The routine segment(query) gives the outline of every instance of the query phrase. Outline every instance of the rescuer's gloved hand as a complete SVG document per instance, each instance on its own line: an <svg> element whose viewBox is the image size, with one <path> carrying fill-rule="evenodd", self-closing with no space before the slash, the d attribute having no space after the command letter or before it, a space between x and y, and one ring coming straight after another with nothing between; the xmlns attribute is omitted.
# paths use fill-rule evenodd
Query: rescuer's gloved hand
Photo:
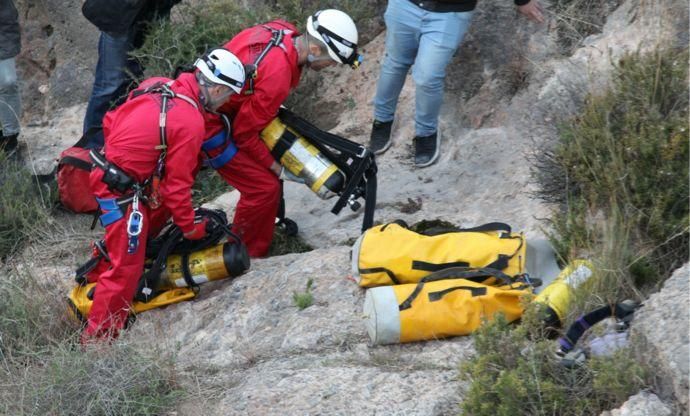
<svg viewBox="0 0 690 416"><path fill-rule="evenodd" d="M279 179L286 181L290 181L298 183L303 184L305 183L304 179L297 176L293 174L287 169L283 167L282 168L279 177Z"/></svg>
<svg viewBox="0 0 690 416"><path fill-rule="evenodd" d="M188 240L198 240L202 239L207 236L207 232L206 228L208 221L207 217L198 222L195 222L193 231L188 232L183 234L183 237Z"/></svg>

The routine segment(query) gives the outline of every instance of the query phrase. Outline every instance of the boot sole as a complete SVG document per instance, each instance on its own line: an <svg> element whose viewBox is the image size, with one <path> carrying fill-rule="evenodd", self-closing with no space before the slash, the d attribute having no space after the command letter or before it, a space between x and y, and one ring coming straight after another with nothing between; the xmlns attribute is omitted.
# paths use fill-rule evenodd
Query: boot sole
<svg viewBox="0 0 690 416"><path fill-rule="evenodd" d="M385 146L379 150L372 152L376 155L380 155L384 153L390 148L392 140L389 139Z"/></svg>
<svg viewBox="0 0 690 416"><path fill-rule="evenodd" d="M440 126L438 129L437 127L436 149L435 153L429 161L421 164L419 164L415 162L415 166L420 168L427 167L435 163L439 157L440 155L440 147L441 135L441 131Z"/></svg>

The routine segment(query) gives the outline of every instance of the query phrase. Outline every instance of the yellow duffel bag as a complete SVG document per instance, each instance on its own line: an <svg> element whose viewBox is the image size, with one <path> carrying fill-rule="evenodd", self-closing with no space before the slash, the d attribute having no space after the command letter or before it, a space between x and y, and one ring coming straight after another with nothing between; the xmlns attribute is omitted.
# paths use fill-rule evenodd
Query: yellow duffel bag
<svg viewBox="0 0 690 416"><path fill-rule="evenodd" d="M396 222L373 227L359 237L352 249L352 272L361 287L370 287L395 284L414 283L434 272L452 267L489 268L496 269L510 276L515 276L525 272L525 239L523 233L512 233L509 225L502 223L490 223L477 227L446 232L434 235L425 235L409 230L403 222Z"/></svg>
<svg viewBox="0 0 690 416"><path fill-rule="evenodd" d="M479 328L484 320L492 320L497 313L502 313L508 322L519 319L523 312L523 297L532 298L532 287L524 281L511 278L498 272L486 269L472 270L455 268L432 274L417 284L407 284L377 287L367 290L364 303L364 312L367 329L373 345L400 343L443 338L453 336L467 335ZM479 282L489 274L499 277L496 286L487 285Z"/></svg>

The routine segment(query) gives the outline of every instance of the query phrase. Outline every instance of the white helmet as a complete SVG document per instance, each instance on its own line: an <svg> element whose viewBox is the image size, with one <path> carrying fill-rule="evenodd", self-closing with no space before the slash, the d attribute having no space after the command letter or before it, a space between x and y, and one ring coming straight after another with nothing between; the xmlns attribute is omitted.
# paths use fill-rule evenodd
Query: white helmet
<svg viewBox="0 0 690 416"><path fill-rule="evenodd" d="M222 48L214 48L196 61L194 65L207 79L214 83L227 86L237 93L240 93L245 83L245 74L244 67L240 60L231 52Z"/></svg>
<svg viewBox="0 0 690 416"><path fill-rule="evenodd" d="M337 62L350 65L354 68L358 67L362 57L357 52L358 32L354 21L344 12L334 9L325 9L317 12L307 20L307 32L313 37L322 41L327 47L330 57Z"/></svg>

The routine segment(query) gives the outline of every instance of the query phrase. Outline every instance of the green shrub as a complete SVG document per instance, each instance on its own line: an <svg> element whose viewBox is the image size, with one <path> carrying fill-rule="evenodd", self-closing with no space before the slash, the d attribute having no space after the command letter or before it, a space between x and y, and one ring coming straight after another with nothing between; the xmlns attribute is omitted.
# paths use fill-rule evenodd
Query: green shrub
<svg viewBox="0 0 690 416"><path fill-rule="evenodd" d="M589 253L598 253L608 246L619 244L618 250L623 256L621 263L624 273L634 273L633 277L637 283L657 283L687 259L688 246L688 143L687 50L681 51L658 51L649 55L632 54L621 60L615 69L611 89L603 94L589 97L582 113L561 128L560 144L539 156L537 177L541 186L540 196L546 201L559 203L561 208L553 220L555 246L566 259ZM610 240L625 238L625 243Z"/></svg>
<svg viewBox="0 0 690 416"><path fill-rule="evenodd" d="M503 317L486 324L473 335L478 355L461 366L460 376L463 381L471 382L461 406L463 416L488 416L583 415L598 414L619 405L644 385L644 372L628 350L621 350L611 357L589 359L581 368L569 369L561 366L555 356L556 343L536 336L541 330L536 321L537 314L533 308L526 313L526 322L519 326L509 326Z"/></svg>
<svg viewBox="0 0 690 416"><path fill-rule="evenodd" d="M307 282L305 292L293 292L293 302L296 307L300 310L305 309L313 304L314 300L311 291L313 284L313 279L309 278Z"/></svg>
<svg viewBox="0 0 690 416"><path fill-rule="evenodd" d="M181 4L175 8L174 18L169 21L163 21L153 25L152 29L143 46L132 54L143 61L149 75L162 75L171 76L177 67L192 64L196 57L211 47L221 45L245 28L279 18L292 22L302 31L309 14L322 8L333 7L333 3L323 0L310 0L268 1L250 8L243 7L241 3L233 0L212 0L202 4ZM351 15L355 21L372 18L381 7L382 1L365 1L348 0L338 2L337 7Z"/></svg>
<svg viewBox="0 0 690 416"><path fill-rule="evenodd" d="M19 250L24 242L29 238L32 229L39 228L48 221L49 213L53 206L48 188L43 187L22 164L5 158L4 153L0 152L0 260L5 259Z"/></svg>

